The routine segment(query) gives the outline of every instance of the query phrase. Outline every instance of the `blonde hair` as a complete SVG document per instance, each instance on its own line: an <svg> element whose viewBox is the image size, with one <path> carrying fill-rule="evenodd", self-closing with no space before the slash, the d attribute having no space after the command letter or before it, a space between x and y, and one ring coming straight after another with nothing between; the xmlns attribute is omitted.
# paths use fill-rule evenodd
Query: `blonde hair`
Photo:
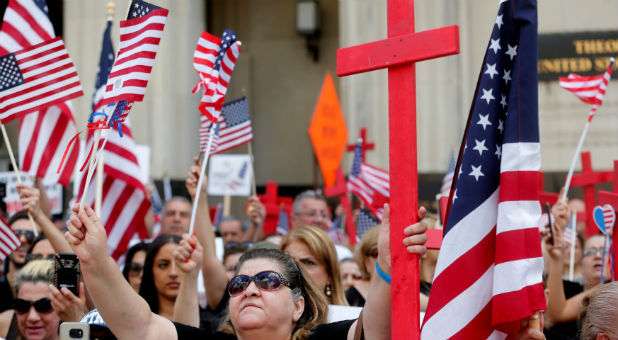
<svg viewBox="0 0 618 340"><path fill-rule="evenodd" d="M371 228L365 232L357 246L356 257L359 266L361 271L363 280L367 281L371 279L371 275L366 267L365 263L365 259L367 259L373 249L377 249L378 244L379 232L379 224Z"/></svg>
<svg viewBox="0 0 618 340"><path fill-rule="evenodd" d="M319 228L311 226L303 226L291 230L283 239L279 248L284 251L286 247L296 240L305 243L312 254L320 264L324 267L329 279L331 287L331 296L327 298L331 304L340 305L348 305L341 280L338 261L334 244L326 232Z"/></svg>
<svg viewBox="0 0 618 340"><path fill-rule="evenodd" d="M35 284L39 282L52 283L55 269L52 261L45 259L40 259L28 262L18 273L15 280L15 295L16 297L18 292L21 284L25 282L33 283Z"/></svg>
<svg viewBox="0 0 618 340"><path fill-rule="evenodd" d="M579 315L580 329L580 339L595 339L599 333L606 333L610 338L614 338L618 337L618 280L610 283L605 284L595 287L582 302L583 307Z"/></svg>

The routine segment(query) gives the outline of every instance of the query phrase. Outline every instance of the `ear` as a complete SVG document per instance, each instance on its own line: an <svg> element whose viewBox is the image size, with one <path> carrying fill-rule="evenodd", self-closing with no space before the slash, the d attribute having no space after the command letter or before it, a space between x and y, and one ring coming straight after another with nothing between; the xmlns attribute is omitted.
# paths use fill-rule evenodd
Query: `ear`
<svg viewBox="0 0 618 340"><path fill-rule="evenodd" d="M610 338L607 334L603 333L599 333L599 335L598 333L595 339L598 340L610 340Z"/></svg>
<svg viewBox="0 0 618 340"><path fill-rule="evenodd" d="M304 303L304 297L300 297L297 301L294 302L294 306L293 321L294 322L296 323L300 318L302 315L304 311L305 304Z"/></svg>

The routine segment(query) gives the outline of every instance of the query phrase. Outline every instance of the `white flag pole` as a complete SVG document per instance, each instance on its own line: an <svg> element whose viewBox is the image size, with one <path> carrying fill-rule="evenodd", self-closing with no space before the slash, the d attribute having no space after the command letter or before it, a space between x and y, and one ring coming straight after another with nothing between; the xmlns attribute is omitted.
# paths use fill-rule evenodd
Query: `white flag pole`
<svg viewBox="0 0 618 340"><path fill-rule="evenodd" d="M209 138L205 152L204 158L202 162L202 165L199 178L198 179L197 190L195 200L193 203L189 234L192 235L194 230L195 221L197 208L201 191L203 175L205 171L209 156L213 138L212 134L213 130L215 124L211 124L208 133Z"/></svg>
<svg viewBox="0 0 618 340"><path fill-rule="evenodd" d="M576 217L578 215L574 212L572 212L571 220L573 224L573 229L571 233L571 242L570 253L569 274L569 281L573 281L574 277L574 264L575 258L576 238L577 229L576 231L577 219Z"/></svg>
<svg viewBox="0 0 618 340"><path fill-rule="evenodd" d="M20 172L17 166L8 135L4 125L0 120L0 128L7 148L12 166L16 175L18 184L22 184ZM35 223L30 213L28 211L28 218L32 225L33 230L35 237L38 236L38 231Z"/></svg>
<svg viewBox="0 0 618 340"><path fill-rule="evenodd" d="M579 155L590 124L591 119L588 119L579 140L577 147L573 156L572 160L567 177L564 188L565 188L562 198L562 200L566 200L568 193L574 170L578 155ZM594 104L590 112L593 114L596 109L598 105Z"/></svg>

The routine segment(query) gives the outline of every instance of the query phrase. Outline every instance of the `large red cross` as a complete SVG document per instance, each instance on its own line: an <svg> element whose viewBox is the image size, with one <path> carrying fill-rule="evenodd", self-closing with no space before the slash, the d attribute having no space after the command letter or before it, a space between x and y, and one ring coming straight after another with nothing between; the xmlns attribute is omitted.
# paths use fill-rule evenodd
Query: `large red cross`
<svg viewBox="0 0 618 340"><path fill-rule="evenodd" d="M391 230L390 234L392 283L391 288L391 324L392 329L391 338L398 339L416 339L420 338L419 302L419 256L408 254L403 244L403 228L417 221L418 196L417 177L416 99L415 78L415 62L459 53L459 31L457 25L416 33L414 26L414 0L387 0L387 22L388 38L383 40L337 50L337 74L343 76L380 69L388 68L389 107L389 152L391 219Z"/></svg>
<svg viewBox="0 0 618 340"><path fill-rule="evenodd" d="M268 235L276 232L276 228L282 205L288 216L290 216L293 202L293 198L289 197L278 196L278 185L272 181L267 181L264 195L258 195L258 197L264 206L265 206L266 214L265 220L263 224L263 234Z"/></svg>
<svg viewBox="0 0 618 340"><path fill-rule="evenodd" d="M573 175L570 186L573 187L584 186L584 198L586 209L586 238L599 232L595 225L593 217L593 210L596 205L596 201L595 184L608 182L612 181L613 171L593 171L591 161L591 155L589 151L581 152L582 169L581 173Z"/></svg>
<svg viewBox="0 0 618 340"><path fill-rule="evenodd" d="M367 140L367 128L365 127L361 127L359 134L359 138L361 139L361 161L365 163L366 157L366 151L374 150L376 145L372 142L366 142ZM354 144L348 144L347 147L347 151L350 152L354 152L357 143L352 143Z"/></svg>
<svg viewBox="0 0 618 340"><path fill-rule="evenodd" d="M350 244L355 245L356 243L356 229L353 220L353 212L348 194L347 183L340 167L335 172L336 179L335 186L331 187L324 187L324 195L327 197L339 196L340 203L344 209L345 213L345 229L350 241Z"/></svg>

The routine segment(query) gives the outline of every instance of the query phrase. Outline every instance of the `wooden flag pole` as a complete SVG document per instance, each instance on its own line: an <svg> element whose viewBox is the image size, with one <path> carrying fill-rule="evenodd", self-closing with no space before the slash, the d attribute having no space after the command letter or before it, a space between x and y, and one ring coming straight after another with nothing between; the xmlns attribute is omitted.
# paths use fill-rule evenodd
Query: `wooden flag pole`
<svg viewBox="0 0 618 340"><path fill-rule="evenodd" d="M189 234L192 235L194 230L195 221L197 208L201 191L203 175L205 172L206 166L210 155L210 151L212 144L212 139L213 141L212 135L214 124L211 124L208 132L209 138L207 145L206 151L205 151L199 178L198 179L197 190L195 200L193 203Z"/></svg>
<svg viewBox="0 0 618 340"><path fill-rule="evenodd" d="M231 196L229 195L224 195L223 198L223 208L222 217L226 217L230 215L231 200Z"/></svg>
<svg viewBox="0 0 618 340"><path fill-rule="evenodd" d="M562 198L564 201L567 197L575 166L579 154L580 154L583 143L590 125L590 118L586 123L586 124L581 135L571 163L565 184L564 188L565 188ZM598 105L594 104L591 110L591 113L595 111Z"/></svg>
<svg viewBox="0 0 618 340"><path fill-rule="evenodd" d="M5 128L5 126L0 120L0 128L2 132L5 143L8 151L12 166L17 177L18 184L22 184L19 168L17 166L8 135ZM35 237L38 236L38 231L35 223L33 218L28 211L28 218L32 225L33 230Z"/></svg>

